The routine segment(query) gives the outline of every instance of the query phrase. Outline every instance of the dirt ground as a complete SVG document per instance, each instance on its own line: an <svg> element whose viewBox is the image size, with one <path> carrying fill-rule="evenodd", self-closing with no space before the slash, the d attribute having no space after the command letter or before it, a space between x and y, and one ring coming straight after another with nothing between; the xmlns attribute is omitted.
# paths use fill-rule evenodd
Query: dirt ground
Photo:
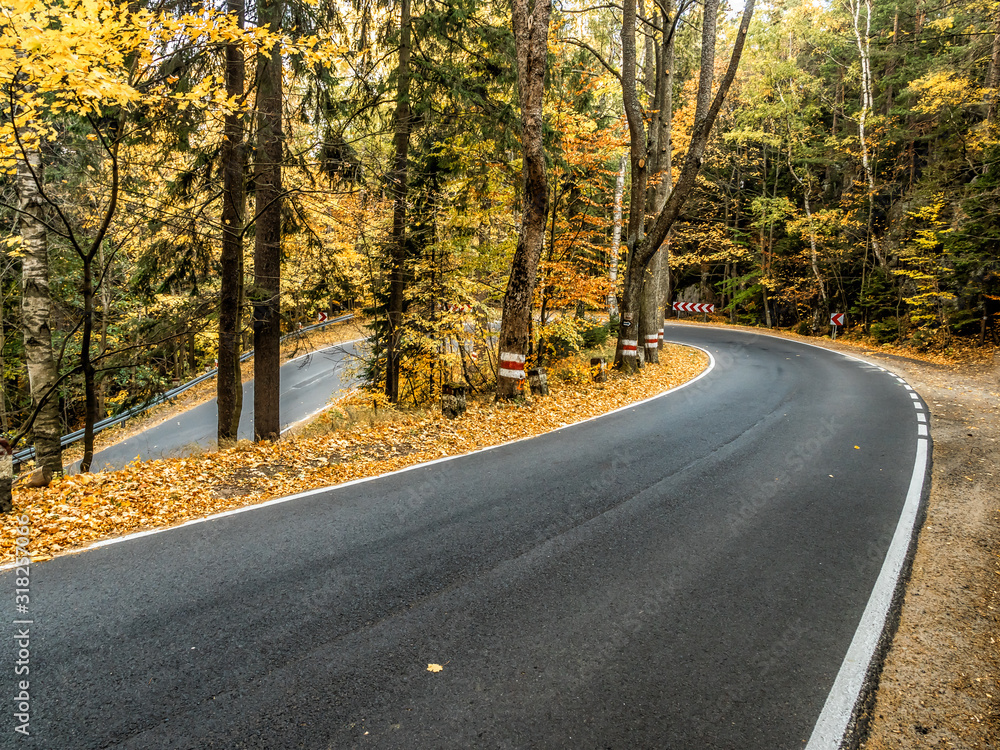
<svg viewBox="0 0 1000 750"><path fill-rule="evenodd" d="M973 364L942 366L861 349L859 355L878 362L907 380L930 406L933 447L932 484L926 519L922 528L897 630L881 678L865 750L928 748L1000 748L1000 660L996 639L1000 638L1000 482L1000 421L997 414L1000 389L1000 354Z"/></svg>

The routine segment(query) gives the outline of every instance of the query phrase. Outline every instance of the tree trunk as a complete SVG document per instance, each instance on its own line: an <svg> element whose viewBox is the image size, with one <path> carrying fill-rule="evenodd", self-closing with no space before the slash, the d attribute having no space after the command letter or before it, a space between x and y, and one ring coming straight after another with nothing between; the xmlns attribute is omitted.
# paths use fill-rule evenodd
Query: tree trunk
<svg viewBox="0 0 1000 750"><path fill-rule="evenodd" d="M246 202L245 193L246 161L243 128L239 111L225 115L224 128L225 137L222 149L223 193L222 215L221 278L218 343L217 400L218 409L217 440L219 447L237 441L243 395L239 340L242 318L244 274L243 235ZM242 45L232 42L225 47L225 70L227 98L242 105L245 95L245 61ZM242 30L245 23L245 0L227 0L227 10Z"/></svg>
<svg viewBox="0 0 1000 750"><path fill-rule="evenodd" d="M630 135L630 161L631 171L629 216L627 233L628 267L632 267L635 250L644 238L646 202L648 146L646 140L645 114L639 100L636 87L636 0L625 0L623 7L622 36L622 62L621 81L624 107ZM618 346L616 352L616 364L629 370L638 365L639 350L642 336L641 300L639 305L623 306ZM640 286L646 281L645 266L637 279ZM630 282L626 275L626 286Z"/></svg>
<svg viewBox="0 0 1000 750"><path fill-rule="evenodd" d="M405 281L406 240L405 236L406 204L408 185L408 168L407 164L411 130L409 98L410 79L411 31L410 0L402 0L400 22L400 41L397 74L397 91L394 121L394 161L390 184L390 191L393 201L393 219L390 246L391 258L387 317L388 323L385 392L391 402L397 402L399 395L400 361L400 347L402 331Z"/></svg>
<svg viewBox="0 0 1000 750"><path fill-rule="evenodd" d="M695 182L714 122L731 85L741 57L754 7L754 0L746 2L728 68L720 81L714 99L712 93L718 0L706 0L702 29L701 69L691 141L679 176L648 234L629 256L623 295L622 314L623 319L639 310L642 283L646 267L666 238ZM622 357L623 346L631 337L627 328L620 329L615 365L627 371L632 365Z"/></svg>
<svg viewBox="0 0 1000 750"><path fill-rule="evenodd" d="M647 210L650 216L657 216L672 188L672 137L674 38L675 20L670 17L674 11L672 1L668 0L662 7L660 23L664 35L657 50L657 72L654 105L655 112L651 127L651 171L658 179L648 201ZM656 252L651 263L650 300L644 301L644 307L649 310L650 324L646 336L657 335L657 352L650 357L650 361L659 362L659 351L663 345L663 330L669 283L669 241L665 240L664 244Z"/></svg>
<svg viewBox="0 0 1000 750"><path fill-rule="evenodd" d="M92 464L94 449L94 429L97 419L98 404L95 383L95 369L91 355L91 344L93 335L94 313L94 299L95 293L93 275L93 264L95 252L92 252L83 257L83 282L82 286L83 318L80 360L81 369L84 377L85 403L84 453L80 466L80 473L89 473Z"/></svg>
<svg viewBox="0 0 1000 750"><path fill-rule="evenodd" d="M11 512L13 508L12 499L12 487L13 469L12 452L8 443L5 439L0 438L0 513L7 513Z"/></svg>
<svg viewBox="0 0 1000 750"><path fill-rule="evenodd" d="M5 363L4 352L6 340L6 334L4 322L2 315L2 308L0 308L0 432L7 433L9 428L7 408L6 383L3 377L3 373L5 369ZM2 278L0 278L0 283L2 283Z"/></svg>
<svg viewBox="0 0 1000 750"><path fill-rule="evenodd" d="M109 313L111 302L110 287L107 283L103 283L100 288L101 308L100 335L100 356L106 355L107 350L107 337ZM107 377L101 377L98 387L98 406L97 411L100 420L106 416L106 403ZM104 251L104 243L101 243L98 256L99 265L102 270L102 276L107 273L107 267Z"/></svg>
<svg viewBox="0 0 1000 750"><path fill-rule="evenodd" d="M622 206L627 162L624 153L620 158L614 194L613 215L613 229L610 253L610 264L609 279L611 283L611 289L608 295L608 309L609 319L618 315L618 309L616 292L617 286L619 258L619 250L621 242L622 216Z"/></svg>
<svg viewBox="0 0 1000 750"><path fill-rule="evenodd" d="M660 303L660 278L662 271L661 266L662 252L657 252L647 267L644 279L639 320L639 340L644 350L645 362L659 363L659 347L660 331L662 324L662 307Z"/></svg>
<svg viewBox="0 0 1000 750"><path fill-rule="evenodd" d="M110 197L102 221L88 249L84 250L77 240L68 221L61 216L74 249L82 263L83 279L81 293L83 304L83 319L80 358L80 368L84 377L85 402L84 451L80 466L80 473L90 472L94 450L94 431L98 416L98 406L95 382L95 371L91 351L94 323L94 300L96 291L93 272L93 266L116 213L120 189L119 134L123 132L125 115L121 113L114 128L115 139L106 151L111 167ZM102 265L98 286L106 282Z"/></svg>
<svg viewBox="0 0 1000 750"><path fill-rule="evenodd" d="M280 391L280 272L283 141L282 118L282 56L279 44L274 44L268 56L260 52L257 59L257 148L254 165L256 226L254 256L254 414L254 441L273 441L280 437L279 395ZM277 33L282 28L282 0L259 0L258 9L259 24Z"/></svg>
<svg viewBox="0 0 1000 750"><path fill-rule="evenodd" d="M508 284L504 299L499 343L498 398L510 399L517 395L525 375L524 364L529 349L532 299L544 237L548 198L548 190L542 133L542 111L551 1L535 0L530 10L528 0L512 0L512 25L517 56L523 163L522 170L523 198L522 220Z"/></svg>
<svg viewBox="0 0 1000 750"><path fill-rule="evenodd" d="M874 219L876 192L875 169L867 144L867 120L873 109L873 98L874 84L871 71L870 32L872 9L871 0L852 0L853 4L851 8L856 45L859 53L861 94L861 108L858 119L858 131L863 169L865 174L869 209L867 224L868 239L879 265L885 267L886 261L879 241L874 230ZM865 7L864 34L861 29L861 12L862 2Z"/></svg>
<svg viewBox="0 0 1000 750"><path fill-rule="evenodd" d="M987 84L989 89L989 103L987 117L987 121L989 125L995 124L998 110L1000 106L1000 11L998 11L995 35L992 44L991 59Z"/></svg>
<svg viewBox="0 0 1000 750"><path fill-rule="evenodd" d="M26 363L32 402L37 406L43 396L51 391L57 378L56 364L53 356L50 325L51 301L49 290L49 272L47 236L44 220L44 203L41 193L44 175L39 152L33 150L26 152L26 159L18 159L17 183L20 196L20 225L23 244L21 309ZM61 430L58 399L50 396L40 410L33 425L37 464L42 470L43 479L47 485L53 476L62 472Z"/></svg>

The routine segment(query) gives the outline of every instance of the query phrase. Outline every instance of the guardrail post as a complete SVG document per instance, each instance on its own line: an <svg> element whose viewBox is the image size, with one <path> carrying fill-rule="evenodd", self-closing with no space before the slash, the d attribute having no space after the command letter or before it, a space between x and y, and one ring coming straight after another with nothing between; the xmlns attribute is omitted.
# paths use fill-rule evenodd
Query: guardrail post
<svg viewBox="0 0 1000 750"><path fill-rule="evenodd" d="M467 407L467 397L466 399L467 388L465 385L454 383L447 383L442 386L442 395L441 399L442 407L442 413L449 418L456 418L465 412Z"/></svg>
<svg viewBox="0 0 1000 750"><path fill-rule="evenodd" d="M12 511L12 490L13 468L12 450L7 440L0 438L0 513L7 513Z"/></svg>
<svg viewBox="0 0 1000 750"><path fill-rule="evenodd" d="M547 382L546 372L544 368L536 368L528 370L527 374L531 393L535 395L545 396L549 395L549 388Z"/></svg>

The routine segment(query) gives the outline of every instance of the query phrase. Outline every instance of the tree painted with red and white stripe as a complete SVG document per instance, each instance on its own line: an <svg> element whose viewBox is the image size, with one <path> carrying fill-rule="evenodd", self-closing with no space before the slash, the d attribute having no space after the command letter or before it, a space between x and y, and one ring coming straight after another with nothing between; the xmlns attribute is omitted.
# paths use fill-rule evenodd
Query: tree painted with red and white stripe
<svg viewBox="0 0 1000 750"><path fill-rule="evenodd" d="M662 208L649 231L629 254L621 306L622 320L637 318L640 311L641 293L647 267L667 237L695 183L712 128L735 76L745 43L754 7L754 0L750 0L746 3L728 68L723 76L713 97L717 19L720 0L705 0L703 17L700 71L694 124L690 144L679 176ZM629 355L623 345L627 337L635 336L632 328L620 327L615 366L627 372L633 371L636 365L636 357ZM635 0L625 0L626 11L631 5L633 20ZM627 35L623 33L623 55Z"/></svg>
<svg viewBox="0 0 1000 750"><path fill-rule="evenodd" d="M503 306L499 342L498 397L508 399L518 395L529 348L531 305L543 243L548 206L548 185L542 136L542 114L551 0L535 0L532 6L528 0L512 0L512 25L515 41L521 116L523 204L521 225Z"/></svg>

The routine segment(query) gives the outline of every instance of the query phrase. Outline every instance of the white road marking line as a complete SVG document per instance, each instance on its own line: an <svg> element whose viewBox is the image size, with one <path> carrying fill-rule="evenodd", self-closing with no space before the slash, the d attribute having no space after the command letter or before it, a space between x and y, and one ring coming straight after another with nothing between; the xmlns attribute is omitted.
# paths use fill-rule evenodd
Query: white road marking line
<svg viewBox="0 0 1000 750"><path fill-rule="evenodd" d="M918 437L914 468L904 507L883 566L850 647L805 750L839 750L858 701L878 642L884 630L890 605L907 555L921 502L928 457L929 438ZM796 340L798 344L824 350L858 362L866 362L860 358L832 349ZM916 399L913 403L917 411L923 411L923 404ZM898 382L905 383L903 379L897 376ZM751 335L770 335L765 332Z"/></svg>
<svg viewBox="0 0 1000 750"><path fill-rule="evenodd" d="M341 347L346 345L360 342L365 340L364 337L352 340L333 344L317 350L304 354L282 363L284 365L293 363L299 360Z"/></svg>
<svg viewBox="0 0 1000 750"><path fill-rule="evenodd" d="M904 383L904 388L908 391L913 391L914 389L908 384Z"/></svg>
<svg viewBox="0 0 1000 750"><path fill-rule="evenodd" d="M911 398L915 400L919 400L919 396L918 394L914 392L910 392L909 394Z"/></svg>
<svg viewBox="0 0 1000 750"><path fill-rule="evenodd" d="M858 627L805 750L839 750L855 711L877 648L885 630L890 608L906 562L922 499L928 456L929 441L924 438L918 440L913 472L902 512L880 573Z"/></svg>
<svg viewBox="0 0 1000 750"><path fill-rule="evenodd" d="M929 435L928 428L926 424L918 424L918 436L925 436L925 437Z"/></svg>
<svg viewBox="0 0 1000 750"><path fill-rule="evenodd" d="M922 423L926 423L926 415L922 412L917 414L917 416L918 422Z"/></svg>

